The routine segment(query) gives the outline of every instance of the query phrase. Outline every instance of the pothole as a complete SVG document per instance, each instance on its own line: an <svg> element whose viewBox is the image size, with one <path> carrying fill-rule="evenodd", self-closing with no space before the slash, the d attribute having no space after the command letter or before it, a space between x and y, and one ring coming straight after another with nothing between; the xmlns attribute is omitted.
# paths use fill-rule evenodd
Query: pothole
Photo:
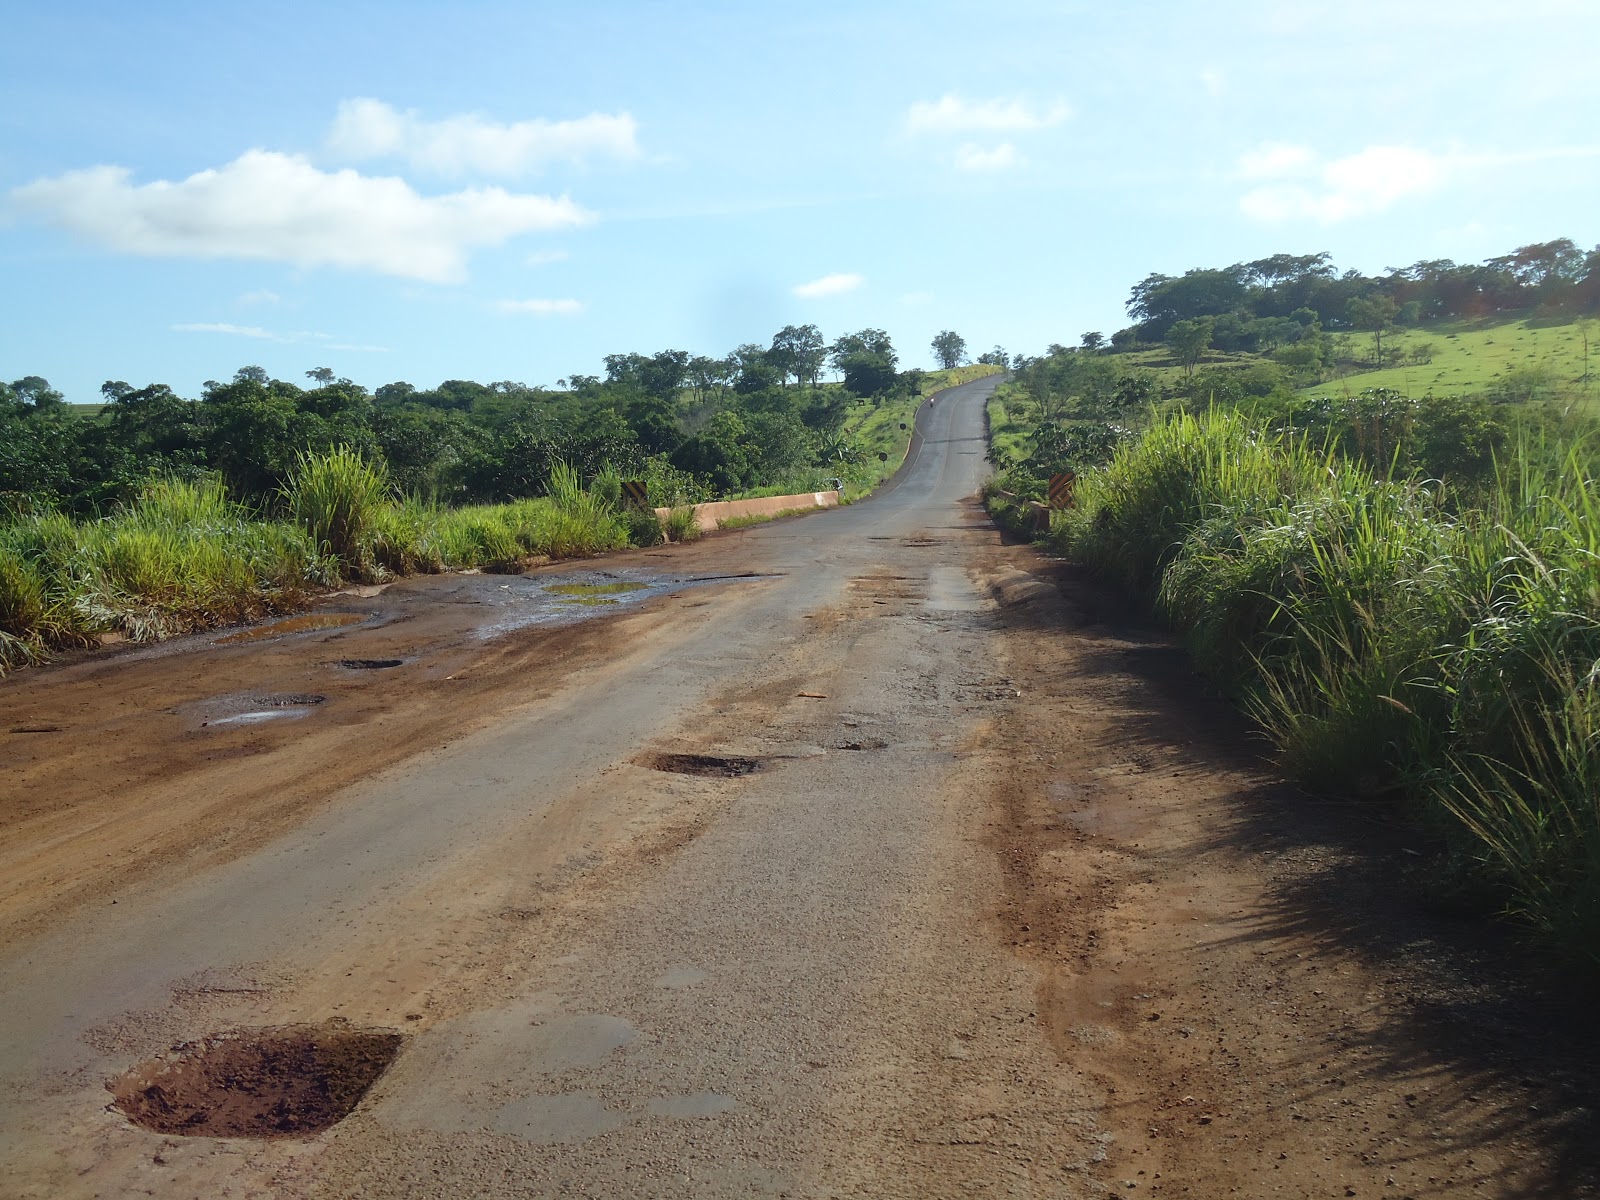
<svg viewBox="0 0 1600 1200"><path fill-rule="evenodd" d="M224 645L252 642L286 635L340 627L360 623L368 619L366 614L343 612L304 614L240 630L215 639L215 644Z"/></svg>
<svg viewBox="0 0 1600 1200"><path fill-rule="evenodd" d="M862 738L838 743L834 749L849 751L873 751L886 749L889 745L885 740L874 738Z"/></svg>
<svg viewBox="0 0 1600 1200"><path fill-rule="evenodd" d="M221 702L227 707L238 707L244 711L227 712L202 722L202 727L224 727L255 724L273 720L302 716L312 708L325 702L326 697L320 694L288 693L242 697L233 703Z"/></svg>
<svg viewBox="0 0 1600 1200"><path fill-rule="evenodd" d="M394 668L403 665L404 660L399 658L379 659L356 658L337 660L336 665L341 668L349 670L382 670Z"/></svg>
<svg viewBox="0 0 1600 1200"><path fill-rule="evenodd" d="M764 760L752 757L693 754L659 753L642 760L642 764L653 769L666 772L707 777L736 778L751 774L761 769Z"/></svg>
<svg viewBox="0 0 1600 1200"><path fill-rule="evenodd" d="M286 1026L231 1031L180 1044L135 1066L105 1084L113 1096L112 1107L143 1128L168 1135L271 1138L305 1136L329 1128L348 1115L394 1059L404 1038L398 1032L353 1030L336 1026Z"/></svg>

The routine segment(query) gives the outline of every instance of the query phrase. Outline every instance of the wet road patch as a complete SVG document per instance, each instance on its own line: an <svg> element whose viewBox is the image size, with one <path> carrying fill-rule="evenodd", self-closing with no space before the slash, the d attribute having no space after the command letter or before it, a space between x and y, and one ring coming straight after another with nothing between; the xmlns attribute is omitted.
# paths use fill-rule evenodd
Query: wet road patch
<svg viewBox="0 0 1600 1200"><path fill-rule="evenodd" d="M304 614L246 628L214 639L216 645L228 645L255 642L273 638L358 624L369 619L369 614L345 612L329 612Z"/></svg>
<svg viewBox="0 0 1600 1200"><path fill-rule="evenodd" d="M232 1031L181 1044L137 1065L105 1084L114 1097L111 1106L141 1128L168 1135L267 1138L305 1136L327 1129L348 1115L392 1062L404 1038L398 1033L323 1026L288 1026Z"/></svg>
<svg viewBox="0 0 1600 1200"><path fill-rule="evenodd" d="M577 582L546 585L544 591L561 597L596 598L605 597L637 591L648 590L650 584L634 581L614 581L598 583L585 583Z"/></svg>
<svg viewBox="0 0 1600 1200"><path fill-rule="evenodd" d="M302 717L326 701L327 696L311 693L282 693L223 696L204 702L199 706L203 719L200 723L202 728L252 725L282 719Z"/></svg>

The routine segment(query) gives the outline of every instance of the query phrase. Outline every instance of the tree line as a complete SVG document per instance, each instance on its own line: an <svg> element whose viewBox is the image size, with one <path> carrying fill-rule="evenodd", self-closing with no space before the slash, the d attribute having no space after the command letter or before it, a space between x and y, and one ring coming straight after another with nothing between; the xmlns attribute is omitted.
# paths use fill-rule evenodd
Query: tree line
<svg viewBox="0 0 1600 1200"><path fill-rule="evenodd" d="M1161 344L1190 370L1207 349L1268 354L1307 375L1328 364L1330 347L1323 337L1325 331L1360 331L1373 335L1373 365L1387 365L1383 339L1396 328L1525 312L1554 317L1600 312L1600 246L1585 252L1570 238L1526 245L1476 264L1460 264L1448 259L1429 259L1369 276L1354 270L1338 271L1328 252L1305 255L1280 254L1219 268L1196 268L1176 277L1154 272L1133 286L1125 308L1135 322L1107 338L1099 331L1082 334L1081 349L1131 351Z"/></svg>
<svg viewBox="0 0 1600 1200"><path fill-rule="evenodd" d="M428 390L401 380L370 390L323 367L308 371L304 383L272 378L262 367L246 366L227 381L207 381L198 399L181 396L167 385L106 381L98 414L76 409L39 375L0 384L0 511L59 509L84 516L129 499L152 477L220 474L233 497L255 506L272 506L301 451L347 446L386 466L390 480L404 493L449 503L497 502L544 492L556 463L569 463L588 478L608 466L628 474L674 474L694 499L765 485L790 470L849 461L855 452L841 434L850 405L916 385L914 374L898 372L898 355L886 331L868 328L826 341L816 325L780 329L768 345L746 344L717 360L677 350L606 355L603 375L573 375L553 389L508 381L447 380ZM843 383L823 383L821 373L831 365Z"/></svg>

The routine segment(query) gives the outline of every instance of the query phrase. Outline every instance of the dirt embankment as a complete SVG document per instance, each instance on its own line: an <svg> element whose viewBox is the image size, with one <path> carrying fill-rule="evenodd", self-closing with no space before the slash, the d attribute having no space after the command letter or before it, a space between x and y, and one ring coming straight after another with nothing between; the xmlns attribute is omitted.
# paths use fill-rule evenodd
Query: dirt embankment
<svg viewBox="0 0 1600 1200"><path fill-rule="evenodd" d="M1038 965L1038 1019L1061 1056L1103 1086L1112 1145L1100 1177L1117 1194L1210 1196L1576 1197L1600 1194L1594 1096L1599 1071L1581 998L1527 957L1506 928L1431 914L1409 882L1408 834L1385 813L1328 802L1281 781L1261 759L1266 747L1189 667L1180 647L1142 622L1092 579L1023 547L1009 547L996 558L1050 580L1061 589L1002 589L1008 645L1024 700L994 749L1009 768L997 791L992 842L1006 869L1008 892L995 912L1007 936Z"/></svg>

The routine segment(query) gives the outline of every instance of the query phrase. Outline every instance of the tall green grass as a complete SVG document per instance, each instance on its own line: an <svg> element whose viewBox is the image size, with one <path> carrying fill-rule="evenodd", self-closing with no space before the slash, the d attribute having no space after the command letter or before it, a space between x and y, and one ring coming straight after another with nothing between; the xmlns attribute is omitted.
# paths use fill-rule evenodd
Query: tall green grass
<svg viewBox="0 0 1600 1200"><path fill-rule="evenodd" d="M1159 422L1141 442L1120 448L1107 468L1080 479L1078 509L1058 516L1053 536L1064 549L1149 600L1181 632L1204 667L1235 690L1275 743L1287 768L1319 787L1412 806L1451 839L1457 854L1508 897L1507 904L1567 952L1600 967L1600 585L1600 517L1587 449L1575 445L1559 455L1531 442L1512 451L1489 489L1475 488L1470 506L1443 484L1374 471L1290 435L1262 433L1237 413L1216 411Z"/></svg>
<svg viewBox="0 0 1600 1200"><path fill-rule="evenodd" d="M373 463L348 446L340 446L322 454L301 450L282 497L290 517L304 527L319 549L337 559L347 572L359 578L374 575L373 543L381 512L390 504L390 490L384 466Z"/></svg>
<svg viewBox="0 0 1600 1200"><path fill-rule="evenodd" d="M610 496L605 478L588 490L571 468L557 467L547 497L453 509L393 497L382 471L345 447L323 454L302 454L282 496L286 520L271 519L231 502L220 479L154 481L132 503L99 520L78 523L59 513L37 514L0 526L0 671L46 659L52 651L94 645L110 633L143 642L289 610L346 579L383 579L399 574L471 569L514 571L539 558L570 558L623 548L651 533L659 540L659 524L632 532Z"/></svg>
<svg viewBox="0 0 1600 1200"><path fill-rule="evenodd" d="M39 660L52 650L90 645L109 632L141 641L246 619L293 605L339 578L335 564L320 553L305 532L291 524L261 521L228 499L219 480L160 480L147 487L136 501L104 519L80 524L56 513L35 515L0 528L0 669Z"/></svg>

